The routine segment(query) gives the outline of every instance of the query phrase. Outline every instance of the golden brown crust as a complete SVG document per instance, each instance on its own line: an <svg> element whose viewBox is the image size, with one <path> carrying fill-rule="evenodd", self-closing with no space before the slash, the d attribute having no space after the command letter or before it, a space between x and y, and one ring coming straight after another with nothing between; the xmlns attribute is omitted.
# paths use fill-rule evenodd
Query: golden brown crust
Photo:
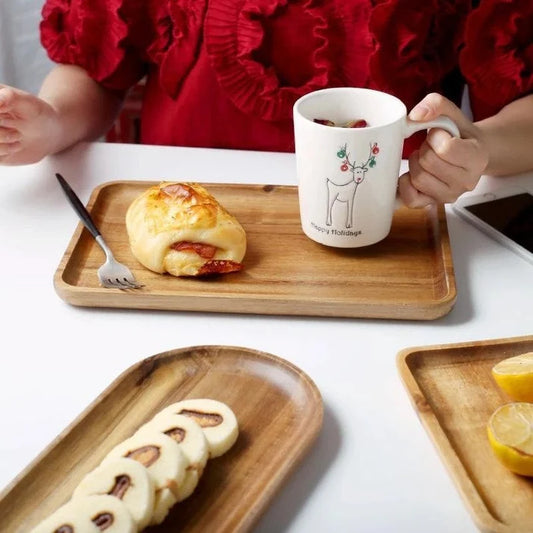
<svg viewBox="0 0 533 533"><path fill-rule="evenodd" d="M202 269L208 261L231 262L237 265L238 270L246 250L246 236L244 230L235 217L228 213L210 193L201 185L194 183L163 182L148 189L131 203L126 215L126 226L133 254L146 268L161 273L167 272L176 276L194 276L206 274Z"/></svg>

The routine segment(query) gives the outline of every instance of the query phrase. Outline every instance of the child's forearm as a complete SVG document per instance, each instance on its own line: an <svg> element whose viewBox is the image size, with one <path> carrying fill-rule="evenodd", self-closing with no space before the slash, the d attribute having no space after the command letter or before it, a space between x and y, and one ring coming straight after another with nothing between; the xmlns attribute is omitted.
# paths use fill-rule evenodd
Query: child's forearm
<svg viewBox="0 0 533 533"><path fill-rule="evenodd" d="M475 123L480 129L489 151L489 162L484 173L495 176L503 176L522 172L533 169L533 94L516 100L504 107L500 112L493 116Z"/></svg>
<svg viewBox="0 0 533 533"><path fill-rule="evenodd" d="M79 141L86 140L93 140L106 133L116 117L123 100L120 96L104 88L89 77L83 69L72 65L57 65L49 74L44 81L38 96L46 101L56 110L58 118L57 131L57 138L54 143L53 153L58 152Z"/></svg>

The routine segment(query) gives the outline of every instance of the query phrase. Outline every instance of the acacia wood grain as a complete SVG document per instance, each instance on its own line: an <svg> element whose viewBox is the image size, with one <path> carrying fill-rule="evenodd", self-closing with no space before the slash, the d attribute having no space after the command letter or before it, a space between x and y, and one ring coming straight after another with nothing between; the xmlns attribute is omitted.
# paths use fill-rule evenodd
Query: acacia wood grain
<svg viewBox="0 0 533 533"><path fill-rule="evenodd" d="M94 469L114 446L127 438L165 406L185 398L211 398L227 403L235 413L239 424L239 436L234 446L223 456L209 460L199 483L192 496L174 506L162 525L144 530L160 533L215 531L219 533L242 532L250 530L282 484L300 462L315 440L322 426L323 406L318 388L300 369L279 357L249 349L226 346L202 346L173 350L145 359L126 370L31 464L0 495L1 530L13 533L25 533L69 499L74 489L85 474Z"/></svg>
<svg viewBox="0 0 533 533"><path fill-rule="evenodd" d="M533 479L515 475L504 467L494 456L487 437L487 424L492 413L499 407L512 401L496 384L491 375L491 368L500 360L533 350L533 336L526 336L455 344L410 348L400 351L397 359L399 371L415 409L461 494L474 520L481 531L499 533L524 533L533 531Z"/></svg>
<svg viewBox="0 0 533 533"><path fill-rule="evenodd" d="M403 208L396 211L390 235L383 241L372 246L356 249L335 249L318 244L305 236L300 227L297 188L293 186L220 184L203 184L240 221L246 232L248 245L243 271L210 279L180 278L150 272L137 262L130 251L124 220L130 202L155 182L122 181L106 183L93 191L88 208L117 259L129 266L137 279L146 286L141 290L123 291L99 287L97 270L104 260L103 252L84 228L79 225L55 274L54 283L57 293L67 302L79 306L288 315L432 320L449 313L456 299L456 287L445 213L442 206L418 210Z"/></svg>

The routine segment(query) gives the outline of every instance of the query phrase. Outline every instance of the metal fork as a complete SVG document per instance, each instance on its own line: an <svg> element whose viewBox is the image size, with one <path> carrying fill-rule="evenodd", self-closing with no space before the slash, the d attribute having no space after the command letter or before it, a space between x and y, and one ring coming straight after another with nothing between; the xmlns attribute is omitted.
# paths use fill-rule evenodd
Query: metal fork
<svg viewBox="0 0 533 533"><path fill-rule="evenodd" d="M144 286L137 282L128 267L117 261L113 255L93 221L90 215L75 193L63 177L57 172L56 177L60 184L70 203L84 225L93 236L106 255L106 261L98 270L98 275L101 285L107 288L130 289L136 289Z"/></svg>

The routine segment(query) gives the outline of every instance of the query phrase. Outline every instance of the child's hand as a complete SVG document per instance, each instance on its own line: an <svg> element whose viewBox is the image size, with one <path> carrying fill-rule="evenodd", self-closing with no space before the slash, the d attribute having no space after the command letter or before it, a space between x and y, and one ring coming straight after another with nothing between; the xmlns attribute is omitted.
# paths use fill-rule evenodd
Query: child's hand
<svg viewBox="0 0 533 533"><path fill-rule="evenodd" d="M454 121L460 130L461 138L455 138L442 129L431 129L420 149L413 152L409 158L409 172L401 176L399 182L399 194L404 204L411 208L422 207L434 203L454 202L461 194L474 188L487 165L489 158L488 149L479 128L466 118L460 109L444 97L436 93L429 94L410 111L409 118L416 121L432 120L441 115L446 115Z"/></svg>
<svg viewBox="0 0 533 533"><path fill-rule="evenodd" d="M43 100L29 93L0 84L0 164L10 165L35 163L47 155L54 152L57 145L57 140L59 136L59 122L58 115L54 108Z"/></svg>

